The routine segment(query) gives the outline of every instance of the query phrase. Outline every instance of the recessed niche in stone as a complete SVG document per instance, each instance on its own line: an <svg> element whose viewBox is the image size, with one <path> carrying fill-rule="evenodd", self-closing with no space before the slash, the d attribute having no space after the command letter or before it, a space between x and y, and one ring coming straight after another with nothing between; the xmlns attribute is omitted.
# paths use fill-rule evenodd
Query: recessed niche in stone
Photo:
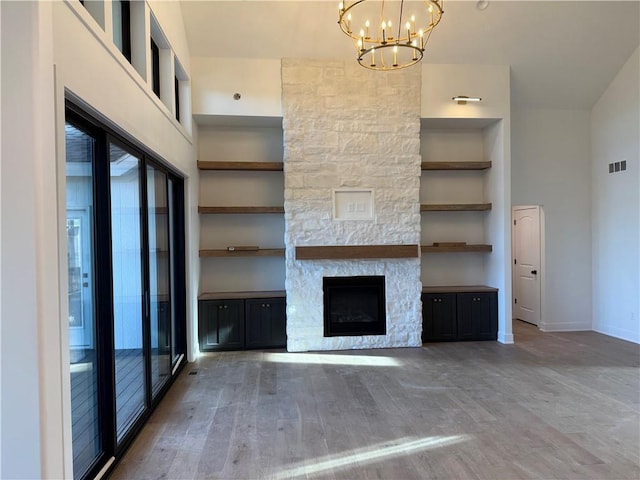
<svg viewBox="0 0 640 480"><path fill-rule="evenodd" d="M366 220L370 221L374 219L373 189L333 189L333 214L334 220Z"/></svg>

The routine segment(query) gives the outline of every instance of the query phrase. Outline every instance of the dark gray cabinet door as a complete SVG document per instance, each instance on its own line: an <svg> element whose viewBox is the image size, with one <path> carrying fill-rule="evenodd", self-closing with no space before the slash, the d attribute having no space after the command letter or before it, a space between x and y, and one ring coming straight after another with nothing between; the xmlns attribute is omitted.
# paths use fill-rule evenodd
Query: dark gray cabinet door
<svg viewBox="0 0 640 480"><path fill-rule="evenodd" d="M285 298L267 298L265 299L248 299L245 301L246 315L246 348L282 347L286 346L286 323Z"/></svg>
<svg viewBox="0 0 640 480"><path fill-rule="evenodd" d="M422 294L423 328L422 341L452 341L457 340L456 298L456 294L452 293L444 293L440 294Z"/></svg>
<svg viewBox="0 0 640 480"><path fill-rule="evenodd" d="M458 335L461 340L495 340L497 337L497 295L494 293L457 293L457 300L458 324Z"/></svg>
<svg viewBox="0 0 640 480"><path fill-rule="evenodd" d="M207 351L229 349L240 349L244 348L245 341L244 304L244 300L208 300L199 302L199 327L200 351Z"/></svg>

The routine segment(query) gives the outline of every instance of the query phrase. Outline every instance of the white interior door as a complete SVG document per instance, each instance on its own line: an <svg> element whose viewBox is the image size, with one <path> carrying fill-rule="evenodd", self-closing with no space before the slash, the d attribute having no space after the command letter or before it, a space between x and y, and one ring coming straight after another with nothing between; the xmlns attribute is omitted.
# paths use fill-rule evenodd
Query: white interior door
<svg viewBox="0 0 640 480"><path fill-rule="evenodd" d="M92 259L90 215L87 209L67 209L67 237L69 273L69 339L71 348L93 348L93 334Z"/></svg>
<svg viewBox="0 0 640 480"><path fill-rule="evenodd" d="M515 207L513 211L514 220L513 227L513 242L514 248L513 277L514 299L513 311L514 317L538 326L540 322L540 267L541 263L540 210L538 206L532 207Z"/></svg>

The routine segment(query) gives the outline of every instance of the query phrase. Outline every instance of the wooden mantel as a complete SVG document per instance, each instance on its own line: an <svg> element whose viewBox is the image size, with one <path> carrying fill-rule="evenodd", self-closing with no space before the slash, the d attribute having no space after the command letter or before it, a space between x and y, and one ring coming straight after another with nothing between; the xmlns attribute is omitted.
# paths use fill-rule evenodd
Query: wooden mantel
<svg viewBox="0 0 640 480"><path fill-rule="evenodd" d="M295 252L296 260L329 260L352 259L373 259L396 258L419 258L419 245L415 244L409 245L374 245L352 246L299 246L295 247Z"/></svg>

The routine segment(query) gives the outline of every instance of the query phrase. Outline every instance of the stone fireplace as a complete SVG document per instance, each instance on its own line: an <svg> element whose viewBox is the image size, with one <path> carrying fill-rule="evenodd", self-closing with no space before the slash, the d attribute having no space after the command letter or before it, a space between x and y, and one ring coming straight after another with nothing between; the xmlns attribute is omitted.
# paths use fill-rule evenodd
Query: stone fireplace
<svg viewBox="0 0 640 480"><path fill-rule="evenodd" d="M421 342L421 291L419 251L420 235L419 186L421 169L420 142L420 68L391 72L375 72L364 69L354 62L284 59L282 65L285 197L285 220L287 329L288 351L328 350L420 346ZM365 331L325 336L325 307L324 278L383 277L385 330L373 332ZM335 249L324 255L304 256L301 249L312 247Z"/></svg>

